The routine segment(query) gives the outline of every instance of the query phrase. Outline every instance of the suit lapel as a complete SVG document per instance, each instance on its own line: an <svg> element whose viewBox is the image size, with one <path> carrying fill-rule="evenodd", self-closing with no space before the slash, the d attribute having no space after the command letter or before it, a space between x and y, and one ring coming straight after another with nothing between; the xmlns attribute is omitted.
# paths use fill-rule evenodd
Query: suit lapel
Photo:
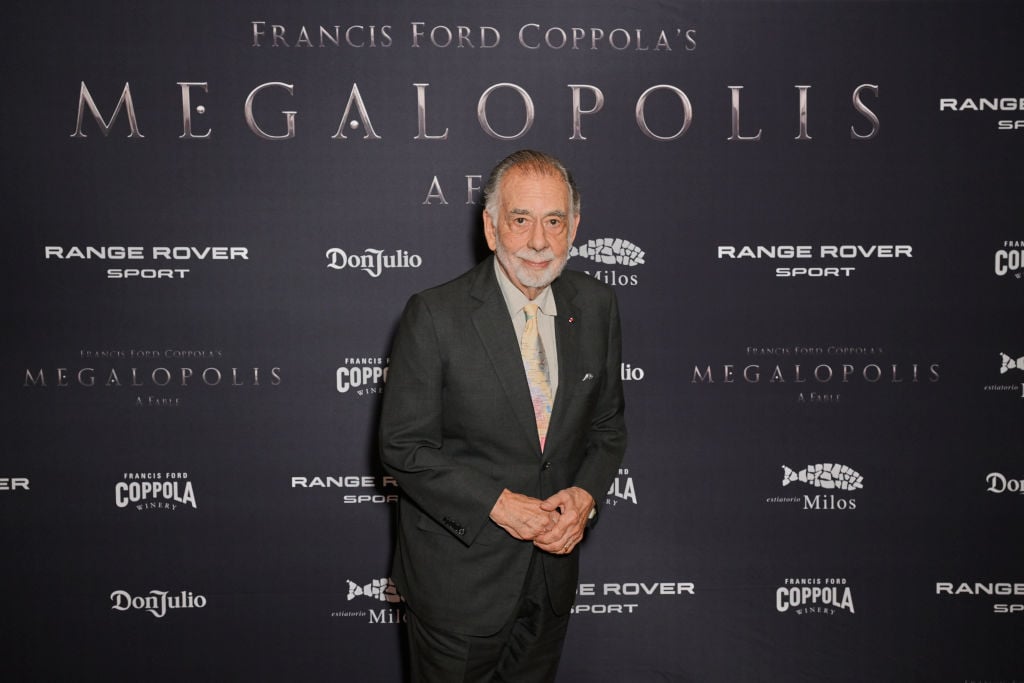
<svg viewBox="0 0 1024 683"><path fill-rule="evenodd" d="M481 303L472 314L473 324L487 353L512 408L516 421L529 441L539 453L539 438L529 390L523 366L521 353L516 343L516 335L504 298L501 294L494 271L493 256L483 262L477 271L477 275L469 293ZM563 357L559 349L559 363Z"/></svg>
<svg viewBox="0 0 1024 683"><path fill-rule="evenodd" d="M557 441L561 434L560 429L562 418L568 408L569 398L581 378L579 368L579 326L576 321L580 314L578 307L575 302L576 290L570 283L560 278L552 282L552 292L555 298L558 314L555 318L555 325L559 373L559 384L548 429L548 436L546 450L551 448Z"/></svg>

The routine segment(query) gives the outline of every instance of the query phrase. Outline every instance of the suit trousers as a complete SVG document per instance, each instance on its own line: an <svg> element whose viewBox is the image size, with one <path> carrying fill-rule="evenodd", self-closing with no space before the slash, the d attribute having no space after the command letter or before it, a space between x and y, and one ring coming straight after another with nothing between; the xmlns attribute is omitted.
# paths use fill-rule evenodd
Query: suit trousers
<svg viewBox="0 0 1024 683"><path fill-rule="evenodd" d="M495 634L487 636L463 635L432 627L416 617L412 610L408 611L408 628L412 678L412 683L551 683L555 679L570 615L556 615L551 606L538 549L534 548L531 561L517 607L506 624Z"/></svg>

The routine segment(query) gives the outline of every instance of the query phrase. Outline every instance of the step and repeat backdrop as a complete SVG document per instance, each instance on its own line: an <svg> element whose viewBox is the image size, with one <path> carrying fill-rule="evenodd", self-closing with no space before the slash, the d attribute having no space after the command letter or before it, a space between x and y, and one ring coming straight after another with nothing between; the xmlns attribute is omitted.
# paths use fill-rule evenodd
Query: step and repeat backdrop
<svg viewBox="0 0 1024 683"><path fill-rule="evenodd" d="M7 103L3 109L5 326L3 364L5 435L0 463L4 672L6 680L402 681L405 605L389 579L397 486L377 463L377 422L397 316L412 293L455 277L483 257L480 189L495 162L523 146L553 152L575 172L583 196L582 222L568 266L615 287L622 311L629 450L582 551L583 568L559 681L1007 681L1024 679L1024 198L1023 10L1018 3L573 1L565 2L264 2L32 3L13 8L3 44Z"/></svg>

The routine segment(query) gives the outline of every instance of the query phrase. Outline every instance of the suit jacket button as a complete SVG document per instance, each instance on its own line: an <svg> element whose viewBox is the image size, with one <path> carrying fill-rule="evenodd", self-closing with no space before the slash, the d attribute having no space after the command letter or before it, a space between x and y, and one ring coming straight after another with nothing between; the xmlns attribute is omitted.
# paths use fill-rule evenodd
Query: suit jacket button
<svg viewBox="0 0 1024 683"><path fill-rule="evenodd" d="M552 465L550 461L545 461L542 466L542 469L546 470L550 469Z"/></svg>

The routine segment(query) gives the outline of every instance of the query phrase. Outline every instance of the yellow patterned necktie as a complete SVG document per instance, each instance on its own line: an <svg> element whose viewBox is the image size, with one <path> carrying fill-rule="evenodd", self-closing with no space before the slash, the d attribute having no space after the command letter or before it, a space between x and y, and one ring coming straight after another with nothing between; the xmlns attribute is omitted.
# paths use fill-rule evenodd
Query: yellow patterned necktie
<svg viewBox="0 0 1024 683"><path fill-rule="evenodd" d="M522 336L521 351L531 396L541 448L544 449L552 407L551 387L547 362L539 331L537 317L538 305L531 303L523 307L526 318L526 325Z"/></svg>

